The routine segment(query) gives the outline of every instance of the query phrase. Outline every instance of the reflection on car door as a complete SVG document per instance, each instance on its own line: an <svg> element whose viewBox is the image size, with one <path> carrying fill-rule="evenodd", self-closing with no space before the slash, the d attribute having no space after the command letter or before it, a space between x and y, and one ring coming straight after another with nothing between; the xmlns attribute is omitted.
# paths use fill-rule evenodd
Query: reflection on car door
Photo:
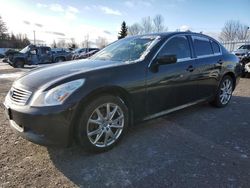
<svg viewBox="0 0 250 188"><path fill-rule="evenodd" d="M197 81L197 90L198 98L201 99L205 99L213 96L217 88L219 81L219 77L221 69L222 63L222 57L219 46L216 42L202 36L192 36L192 39L195 53L197 58L196 59L196 66L195 73L194 71Z"/></svg>
<svg viewBox="0 0 250 188"><path fill-rule="evenodd" d="M191 54L190 45L186 36L178 35L168 40L164 45L160 51L157 56L150 65L151 66L156 62L157 57L168 55L177 55L177 63L172 64L162 65L158 67L158 71L154 72L149 70L147 76L147 105L149 114L153 114L179 106L192 102L196 100L196 78L193 74L194 69L195 59L193 59Z"/></svg>

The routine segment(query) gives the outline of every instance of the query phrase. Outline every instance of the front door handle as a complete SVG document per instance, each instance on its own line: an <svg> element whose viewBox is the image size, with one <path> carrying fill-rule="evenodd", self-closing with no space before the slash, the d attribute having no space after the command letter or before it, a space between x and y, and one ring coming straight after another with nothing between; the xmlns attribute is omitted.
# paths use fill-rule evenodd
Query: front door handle
<svg viewBox="0 0 250 188"><path fill-rule="evenodd" d="M186 70L186 71L193 72L195 69L191 64Z"/></svg>

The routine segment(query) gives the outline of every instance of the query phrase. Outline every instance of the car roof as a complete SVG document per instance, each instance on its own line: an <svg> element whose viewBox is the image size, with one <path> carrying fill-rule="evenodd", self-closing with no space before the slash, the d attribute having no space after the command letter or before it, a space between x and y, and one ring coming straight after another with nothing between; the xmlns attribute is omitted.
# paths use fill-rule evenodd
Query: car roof
<svg viewBox="0 0 250 188"><path fill-rule="evenodd" d="M189 34L194 35L198 35L207 37L212 38L212 37L206 35L201 33L191 32L192 31L181 32L175 31L177 32L163 32L155 33L143 34L134 36L134 37L139 36L141 37L146 36L154 36L169 37L171 36L183 34L183 35L187 34L185 35L191 35ZM133 37L132 35L131 37Z"/></svg>
<svg viewBox="0 0 250 188"><path fill-rule="evenodd" d="M174 32L166 32L154 33L146 34L131 36L127 36L130 37L136 37L134 38L138 37L151 36L159 36L164 38L168 38L176 35L194 35L199 36L203 37L202 36L210 39L217 42L218 44L219 42L217 40L207 35L200 33L193 32L189 31L183 32L176 31Z"/></svg>

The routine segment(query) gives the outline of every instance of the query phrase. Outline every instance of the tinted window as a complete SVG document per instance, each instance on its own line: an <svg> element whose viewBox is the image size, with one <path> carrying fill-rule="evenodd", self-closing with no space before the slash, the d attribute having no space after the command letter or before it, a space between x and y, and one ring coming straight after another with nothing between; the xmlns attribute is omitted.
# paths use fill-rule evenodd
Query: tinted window
<svg viewBox="0 0 250 188"><path fill-rule="evenodd" d="M193 41L195 50L197 56L209 55L213 54L213 53L210 41L207 38L195 36L192 36Z"/></svg>
<svg viewBox="0 0 250 188"><path fill-rule="evenodd" d="M219 53L220 53L220 48L218 44L216 42L212 41L211 41L214 54Z"/></svg>
<svg viewBox="0 0 250 188"><path fill-rule="evenodd" d="M186 58L187 58L191 57L189 45L187 38L184 36L176 36L168 41L162 49L159 54L159 56L172 55L176 55L177 57L177 59Z"/></svg>
<svg viewBox="0 0 250 188"><path fill-rule="evenodd" d="M250 45L243 45L238 49L246 49L250 50Z"/></svg>
<svg viewBox="0 0 250 188"><path fill-rule="evenodd" d="M41 54L48 54L50 50L48 49L50 48L41 48Z"/></svg>

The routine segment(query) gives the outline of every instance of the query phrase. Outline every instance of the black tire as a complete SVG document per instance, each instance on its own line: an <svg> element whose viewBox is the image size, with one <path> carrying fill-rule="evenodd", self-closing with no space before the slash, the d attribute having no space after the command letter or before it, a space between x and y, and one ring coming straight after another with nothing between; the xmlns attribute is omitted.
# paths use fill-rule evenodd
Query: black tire
<svg viewBox="0 0 250 188"><path fill-rule="evenodd" d="M55 62L61 62L65 61L65 59L61 57L59 57L55 59Z"/></svg>
<svg viewBox="0 0 250 188"><path fill-rule="evenodd" d="M14 68L24 68L24 62L20 60L19 60L15 61L15 63L13 65Z"/></svg>
<svg viewBox="0 0 250 188"><path fill-rule="evenodd" d="M101 96L93 100L85 106L78 124L75 133L78 142L82 148L88 151L95 152L103 152L109 150L115 146L121 139L126 133L128 128L129 122L129 111L127 107L123 101L118 97L110 95L104 95L106 96ZM103 120L99 120L99 115L97 115L96 110L98 109L102 114L104 118L105 112L100 110L106 107L107 104L113 105L117 105L117 112L110 118L118 118L114 120L120 119L117 121L122 124L122 128L117 128L109 127L107 126L112 126L112 123L99 123ZM96 121L100 122L97 124L93 123L89 123L91 118L96 115L98 118ZM108 145L104 144L107 136L110 141L109 145ZM100 132L95 134L91 136L89 136L92 132L100 130ZM98 136L100 136L98 142L95 144L92 142L97 140ZM112 112L111 108L113 107L109 107L111 113L114 112L114 107ZM93 126L99 127L93 129L89 131L90 128L93 128ZM110 131L112 132L112 136L110 136ZM123 116L125 118L118 119ZM102 142L105 146L102 146ZM108 115L106 114L107 119Z"/></svg>
<svg viewBox="0 0 250 188"><path fill-rule="evenodd" d="M234 86L234 83L232 77L228 75L227 75L225 76L224 76L220 83L220 84L215 97L213 101L210 104L216 107L221 108L227 106L231 99ZM226 95L230 98L228 98L223 102L221 101L223 101L221 96L223 95L223 91L222 90L226 81L229 81L231 85L232 89L231 87L231 94Z"/></svg>

